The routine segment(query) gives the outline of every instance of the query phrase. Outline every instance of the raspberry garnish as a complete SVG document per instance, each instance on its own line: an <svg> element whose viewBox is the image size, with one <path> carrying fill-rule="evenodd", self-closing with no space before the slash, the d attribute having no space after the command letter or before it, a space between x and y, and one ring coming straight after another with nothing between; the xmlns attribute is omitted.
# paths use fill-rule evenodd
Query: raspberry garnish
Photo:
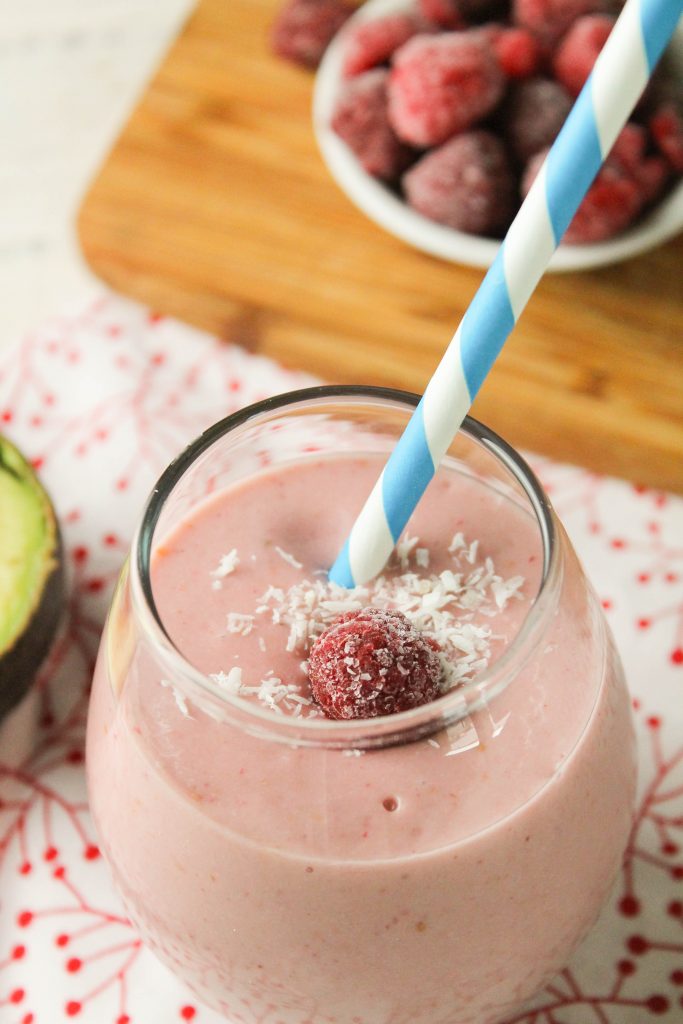
<svg viewBox="0 0 683 1024"><path fill-rule="evenodd" d="M589 15L581 18L573 24L562 40L556 52L553 62L553 68L557 79L573 96L577 96L591 72L597 58L613 28L615 19L606 15Z"/></svg>
<svg viewBox="0 0 683 1024"><path fill-rule="evenodd" d="M491 236L502 233L512 217L515 203L515 183L503 145L497 137L488 132L478 131L457 136L423 157L403 178L404 191L409 204L424 216L458 230Z"/></svg>
<svg viewBox="0 0 683 1024"><path fill-rule="evenodd" d="M416 17L409 14L398 13L362 22L347 31L343 65L343 72L346 77L351 77L376 66L388 62L393 53L411 37L424 28Z"/></svg>
<svg viewBox="0 0 683 1024"><path fill-rule="evenodd" d="M353 6L343 0L290 0L281 10L273 25L271 32L271 44L275 53L284 58L311 68L317 67L330 41L354 10Z"/></svg>
<svg viewBox="0 0 683 1024"><path fill-rule="evenodd" d="M523 164L539 151L550 146L559 132L572 106L572 98L560 84L545 78L534 78L520 84L512 93L506 107L505 129L508 142L516 158Z"/></svg>
<svg viewBox="0 0 683 1024"><path fill-rule="evenodd" d="M440 144L454 134L465 130L492 111L503 95L506 80L498 61L484 38L477 29L470 32L456 32L437 35L419 35L412 38L395 53L388 88L390 120L398 136L411 145L422 147Z"/></svg>
<svg viewBox="0 0 683 1024"><path fill-rule="evenodd" d="M428 703L439 696L442 673L437 644L418 631L402 613L370 607L357 612L347 613L318 637L311 648L308 664L312 693L327 717L334 719L368 718L400 712Z"/></svg>
<svg viewBox="0 0 683 1024"><path fill-rule="evenodd" d="M389 73L386 69L378 68L349 79L341 93L331 123L332 128L355 154L361 164L368 173L383 180L390 181L398 177L413 159L412 151L398 139L391 126L388 118L386 86Z"/></svg>

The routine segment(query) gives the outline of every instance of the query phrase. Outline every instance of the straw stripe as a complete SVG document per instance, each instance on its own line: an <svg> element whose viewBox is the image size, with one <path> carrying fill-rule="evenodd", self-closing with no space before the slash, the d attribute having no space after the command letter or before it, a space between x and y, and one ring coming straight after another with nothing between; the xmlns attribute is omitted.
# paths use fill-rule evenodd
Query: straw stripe
<svg viewBox="0 0 683 1024"><path fill-rule="evenodd" d="M546 198L546 164L544 163L527 196L525 203L527 207L529 228L526 221L515 219L506 237L503 247L505 274L513 315L516 321L519 317L551 257L556 246ZM535 238L535 245L529 247L529 234Z"/></svg>
<svg viewBox="0 0 683 1024"><path fill-rule="evenodd" d="M635 45L627 52L620 54L625 67L624 81L617 82L610 74L610 61L597 62L593 70L591 91L598 135L602 152L608 153L614 141L614 123L612 111L621 98L617 91L621 93L631 107L635 105L647 82L650 72L647 55L641 34L641 10L636 6L630 6L624 9L622 16L630 32L640 45ZM604 50L609 54L608 48L610 44L609 38Z"/></svg>
<svg viewBox="0 0 683 1024"><path fill-rule="evenodd" d="M522 312L555 249L641 93L680 16L683 0L627 0L625 7L505 239L432 378L421 401L354 526L348 540L329 574L333 581L348 587L365 582L381 571L415 507L441 461L512 328Z"/></svg>
<svg viewBox="0 0 683 1024"><path fill-rule="evenodd" d="M460 348L461 329L460 326L445 353L437 372L433 376L428 385L422 403L422 416L429 449L433 465L437 466L451 442L454 435L467 413L471 400L463 369Z"/></svg>

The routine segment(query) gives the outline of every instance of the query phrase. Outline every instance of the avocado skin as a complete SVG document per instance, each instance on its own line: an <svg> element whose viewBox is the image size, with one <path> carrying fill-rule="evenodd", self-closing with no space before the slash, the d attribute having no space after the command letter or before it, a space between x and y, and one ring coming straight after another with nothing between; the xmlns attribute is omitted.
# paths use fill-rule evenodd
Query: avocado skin
<svg viewBox="0 0 683 1024"><path fill-rule="evenodd" d="M53 508L42 487L45 502L44 506L53 532L52 550L46 556L52 563L49 573L46 577L36 606L24 629L15 639L11 646L3 651L0 657L0 721L25 697L34 680L37 672L52 646L64 607L65 583L63 548L60 530Z"/></svg>

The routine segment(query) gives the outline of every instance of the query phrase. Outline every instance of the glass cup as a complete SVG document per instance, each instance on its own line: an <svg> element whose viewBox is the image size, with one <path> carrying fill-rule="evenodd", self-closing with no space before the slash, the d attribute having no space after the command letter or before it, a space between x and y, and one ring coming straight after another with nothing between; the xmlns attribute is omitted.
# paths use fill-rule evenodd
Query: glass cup
<svg viewBox="0 0 683 1024"><path fill-rule="evenodd" d="M115 593L100 650L90 709L87 754L91 807L101 843L128 912L148 945L207 1003L238 1024L482 1024L505 1019L562 967L593 923L614 881L631 826L635 781L635 754L629 702L617 654L598 602L538 481L521 457L487 428L467 418L438 473L456 474L484 505L494 503L498 522L515 554L514 524L522 516L529 527L524 561L536 565L535 596L514 638L492 666L430 704L384 718L347 721L282 716L226 693L184 658L163 626L156 604L151 569L156 548L205 496L282 465L343 453L389 454L419 399L383 388L312 388L266 401L215 424L169 466L152 493Z"/></svg>

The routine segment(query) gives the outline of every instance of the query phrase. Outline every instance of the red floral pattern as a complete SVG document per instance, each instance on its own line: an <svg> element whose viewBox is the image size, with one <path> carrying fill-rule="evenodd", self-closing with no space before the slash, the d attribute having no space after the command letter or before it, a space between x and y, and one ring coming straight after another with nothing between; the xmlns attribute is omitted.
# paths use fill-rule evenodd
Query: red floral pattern
<svg viewBox="0 0 683 1024"><path fill-rule="evenodd" d="M89 682L108 599L144 498L155 477L179 449L209 423L263 396L313 382L119 298L105 295L82 312L51 321L0 358L0 427L33 459L53 497L62 523L70 580L68 615L64 630L41 674L42 713L39 737L32 759L15 771L0 765L0 1019L7 1024L55 1024L72 1019L82 1024L218 1024L218 1015L204 1008L142 946L122 911L99 852L88 815L83 770L83 739ZM532 459L601 597L626 665L639 734L641 761L639 808L623 870L609 905L570 965L513 1024L639 1024L652 1018L675 1023L683 1018L683 500L542 459Z"/></svg>

